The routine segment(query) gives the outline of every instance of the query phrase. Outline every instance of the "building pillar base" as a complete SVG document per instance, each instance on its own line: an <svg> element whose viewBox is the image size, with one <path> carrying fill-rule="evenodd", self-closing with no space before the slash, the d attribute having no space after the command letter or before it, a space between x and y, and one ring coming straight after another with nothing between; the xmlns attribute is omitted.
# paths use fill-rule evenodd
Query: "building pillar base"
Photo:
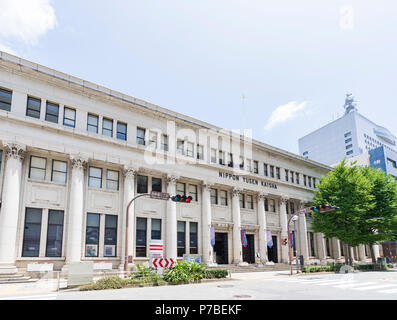
<svg viewBox="0 0 397 320"><path fill-rule="evenodd" d="M241 262L237 263L237 266L248 267L249 266L248 262Z"/></svg>
<svg viewBox="0 0 397 320"><path fill-rule="evenodd" d="M9 264L0 264L0 274L4 275L5 274L16 274L18 271L17 267L15 265Z"/></svg>

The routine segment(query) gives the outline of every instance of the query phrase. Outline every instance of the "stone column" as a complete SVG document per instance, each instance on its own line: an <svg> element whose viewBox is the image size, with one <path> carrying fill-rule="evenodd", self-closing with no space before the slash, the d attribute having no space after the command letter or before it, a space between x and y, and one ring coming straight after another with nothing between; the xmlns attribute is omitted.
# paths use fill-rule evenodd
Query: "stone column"
<svg viewBox="0 0 397 320"><path fill-rule="evenodd" d="M172 201L167 201L166 233L166 241L165 245L166 249L166 254L165 258L170 258L177 259L177 225L176 206L176 202ZM176 194L176 187L177 177L172 175L168 175L166 179L167 183L167 192L172 196Z"/></svg>
<svg viewBox="0 0 397 320"><path fill-rule="evenodd" d="M322 233L315 233L315 235L317 239L318 257L323 264L325 262L327 257L326 246L324 236Z"/></svg>
<svg viewBox="0 0 397 320"><path fill-rule="evenodd" d="M124 270L124 264L128 256L134 256L135 236L134 238L135 230L135 217L134 202L132 202L129 208L128 215L128 251L126 257L125 250L126 225L126 221L127 207L129 202L134 198L135 194L135 175L138 169L133 167L125 166L123 172L124 176L123 211L121 215L120 214L121 220L122 231L121 244L121 256L123 257L120 265L120 269Z"/></svg>
<svg viewBox="0 0 397 320"><path fill-rule="evenodd" d="M340 244L339 240L335 238L333 238L331 239L332 243L333 257L335 260L340 259L341 259L341 255Z"/></svg>
<svg viewBox="0 0 397 320"><path fill-rule="evenodd" d="M240 206L239 197L241 190L236 188L234 188L232 192L232 207L233 229L233 264L242 264L243 260L242 259L242 254L241 231L241 223Z"/></svg>
<svg viewBox="0 0 397 320"><path fill-rule="evenodd" d="M78 155L70 155L72 169L71 174L71 182L68 219L67 238L66 263L67 265L73 262L79 262L82 256L83 236L84 214L84 169L87 163L88 159L82 157Z"/></svg>
<svg viewBox="0 0 397 320"><path fill-rule="evenodd" d="M375 244L377 245L373 245L373 251L375 260L380 257L379 246L380 245Z"/></svg>
<svg viewBox="0 0 397 320"><path fill-rule="evenodd" d="M365 256L365 252L364 245L359 245L358 248L358 257L359 261L364 262L366 258Z"/></svg>
<svg viewBox="0 0 397 320"><path fill-rule="evenodd" d="M307 226L306 215L304 214L300 214L299 217L299 230L300 250L300 255L302 255L305 263L309 263L309 247L307 233ZM303 209L305 205L305 201L300 201L299 205L299 209Z"/></svg>
<svg viewBox="0 0 397 320"><path fill-rule="evenodd" d="M259 250L261 262L266 262L268 261L267 250L267 244L266 233L267 229L266 222L266 217L264 203L266 195L267 194L261 193L259 193L257 197L258 204L257 209L258 207L258 215L259 231L258 235L259 243Z"/></svg>
<svg viewBox="0 0 397 320"><path fill-rule="evenodd" d="M286 207L288 204L288 200L290 200L286 197L281 197L280 202L280 220L281 234L281 238L287 238L288 240L288 225L287 227L288 222L287 211ZM287 242L287 245L282 245L281 243L281 262L284 263L288 263L289 261L289 252L288 248L289 244Z"/></svg>
<svg viewBox="0 0 397 320"><path fill-rule="evenodd" d="M212 186L210 183L205 182L202 186L202 249L203 263L209 265L213 265L213 248L210 243L210 231L212 220L211 201L210 194L210 190Z"/></svg>
<svg viewBox="0 0 397 320"><path fill-rule="evenodd" d="M21 194L22 170L22 163L24 158L26 147L13 143L5 143L6 160L4 176L2 200L0 215L0 273L16 273L17 269L15 264L16 258L16 240L18 224L19 206Z"/></svg>

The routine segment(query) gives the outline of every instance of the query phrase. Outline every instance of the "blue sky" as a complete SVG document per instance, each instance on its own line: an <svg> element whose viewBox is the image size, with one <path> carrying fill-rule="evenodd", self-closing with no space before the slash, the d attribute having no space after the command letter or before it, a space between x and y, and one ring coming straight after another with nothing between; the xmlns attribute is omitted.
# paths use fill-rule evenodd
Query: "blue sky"
<svg viewBox="0 0 397 320"><path fill-rule="evenodd" d="M0 0L0 48L32 61L211 123L227 129L250 128L255 139L298 154L298 139L343 114L344 95L350 91L356 98L359 112L378 124L386 127L396 135L397 106L396 101L397 45L395 39L397 28L397 3L386 0L370 1L306 0L274 1L238 0L147 0L143 1L63 0Z"/></svg>

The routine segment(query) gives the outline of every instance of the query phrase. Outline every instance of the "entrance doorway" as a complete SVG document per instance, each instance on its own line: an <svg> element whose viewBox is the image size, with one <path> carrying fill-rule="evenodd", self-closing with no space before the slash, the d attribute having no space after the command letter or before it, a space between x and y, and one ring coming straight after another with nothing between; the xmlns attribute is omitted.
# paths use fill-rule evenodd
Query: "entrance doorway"
<svg viewBox="0 0 397 320"><path fill-rule="evenodd" d="M228 234L226 233L215 233L215 240L214 251L216 255L216 263L219 264L228 264Z"/></svg>
<svg viewBox="0 0 397 320"><path fill-rule="evenodd" d="M274 262L274 263L278 263L277 246L277 236L272 236L272 239L273 245L270 249L270 247L266 248L268 249L268 260Z"/></svg>
<svg viewBox="0 0 397 320"><path fill-rule="evenodd" d="M243 261L246 262L251 263L249 264L255 263L255 259L254 242L254 235L252 235L246 234L247 244L247 245L245 248L243 245L242 249L243 257Z"/></svg>

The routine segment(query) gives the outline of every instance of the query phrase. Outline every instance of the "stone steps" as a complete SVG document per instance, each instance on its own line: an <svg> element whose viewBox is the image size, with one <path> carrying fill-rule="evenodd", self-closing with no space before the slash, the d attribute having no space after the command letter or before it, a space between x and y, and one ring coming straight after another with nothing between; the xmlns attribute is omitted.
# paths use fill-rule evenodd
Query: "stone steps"
<svg viewBox="0 0 397 320"><path fill-rule="evenodd" d="M285 271L290 270L290 266L287 264L283 264L279 263L281 264L259 266L254 264L250 264L246 266L241 266L230 264L229 264L207 267L209 269L226 269L231 273L239 273L256 272L277 271Z"/></svg>
<svg viewBox="0 0 397 320"><path fill-rule="evenodd" d="M35 282L39 279L33 279L29 276L27 276L23 273L17 273L15 274L0 274L0 284L22 283L31 282Z"/></svg>

